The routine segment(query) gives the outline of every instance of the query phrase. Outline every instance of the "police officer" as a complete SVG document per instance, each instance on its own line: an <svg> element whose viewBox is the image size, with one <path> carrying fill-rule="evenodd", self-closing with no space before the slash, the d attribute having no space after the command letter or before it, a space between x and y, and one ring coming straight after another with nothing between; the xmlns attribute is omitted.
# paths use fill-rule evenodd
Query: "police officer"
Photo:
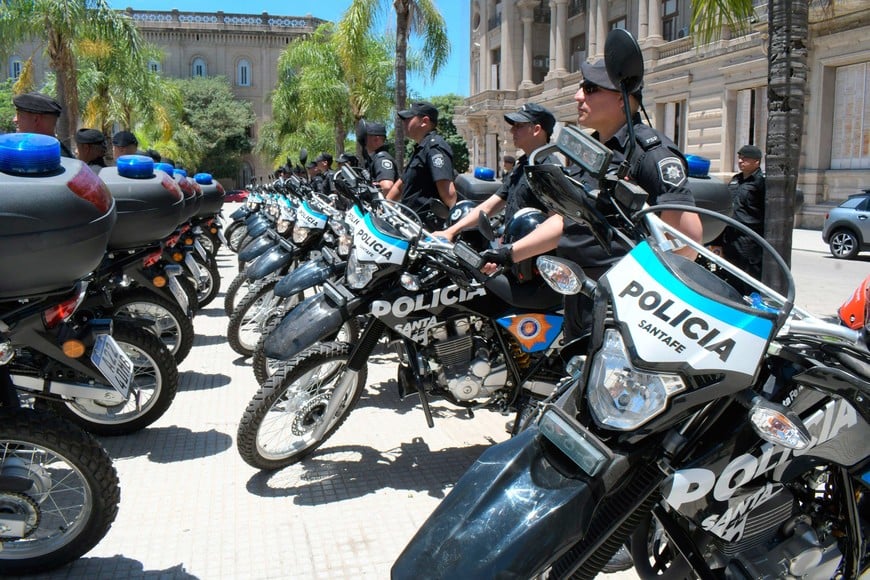
<svg viewBox="0 0 870 580"><path fill-rule="evenodd" d="M75 135L76 149L77 158L87 164L95 173L99 173L101 169L107 166L104 158L107 150L106 139L102 132L96 129L86 128L82 128L77 131Z"/></svg>
<svg viewBox="0 0 870 580"><path fill-rule="evenodd" d="M392 200L401 201L419 215L425 227L431 230L438 227L438 220L430 209L431 201L436 194L447 207L451 208L456 203L456 191L453 183L454 175L451 146L436 131L438 116L438 109L430 103L423 101L413 103L410 108L397 113L404 125L405 133L417 143L400 179L395 182L386 197Z"/></svg>
<svg viewBox="0 0 870 580"><path fill-rule="evenodd" d="M46 95L36 92L30 92L13 97L13 104L16 110L13 121L19 133L33 133L56 137L56 125L62 110L61 105L54 99ZM75 158L67 146L60 142L61 156Z"/></svg>
<svg viewBox="0 0 870 580"><path fill-rule="evenodd" d="M116 161L120 156L138 154L138 140L132 132L123 130L115 133L112 138L113 150L113 157Z"/></svg>
<svg viewBox="0 0 870 580"><path fill-rule="evenodd" d="M366 167L373 183L380 188L382 195L386 196L395 182L398 176L395 160L388 150L386 143L386 126L380 123L366 123L366 136L365 145L368 156Z"/></svg>
<svg viewBox="0 0 870 580"><path fill-rule="evenodd" d="M535 208L547 213L548 209L534 194L528 184L523 169L528 163L528 154L549 142L555 126L556 120L552 112L537 103L527 103L517 111L504 115L504 119L510 126L510 132L515 146L524 152L510 173L506 175L500 188L491 196L471 211L467 215L447 229L435 234L451 240L464 229L476 225L480 211L484 211L489 215L493 215L504 208L504 223L509 224L515 213L524 208ZM503 246L494 252L506 254L511 251L508 246ZM507 255L500 262L507 262Z"/></svg>
<svg viewBox="0 0 870 580"><path fill-rule="evenodd" d="M639 90L628 97L637 146L629 162L630 170L627 178L642 187L649 195L649 205L669 203L694 206L694 199L687 186L687 165L678 148L663 134L643 124L638 113L643 95ZM594 131L593 136L613 151L612 165L617 166L622 163L628 150L628 128L626 124L622 94L610 80L603 59L595 63L581 63L582 80L574 96L577 106L579 124ZM505 259L517 261L543 253L558 246L559 253L581 265L588 276L595 280L626 253L626 248L614 242L610 256L597 242L588 228L557 216L552 216L531 234L514 243L511 254ZM581 294L565 298L565 334L567 339L577 338L588 325L588 313L592 303ZM663 221L697 241L701 241L702 229L699 214L672 210L660 213ZM694 260L694 250L684 248L678 252ZM577 176L582 181L584 176Z"/></svg>
<svg viewBox="0 0 870 580"><path fill-rule="evenodd" d="M732 198L733 218L760 235L764 235L764 226L766 187L764 174L761 169L762 151L755 145L744 145L738 152L738 167L741 171L733 176L728 187ZM762 251L760 246L747 235L729 226L723 233L723 253L727 259L755 278L760 279L762 275ZM740 289L744 290L742 282L730 281Z"/></svg>
<svg viewBox="0 0 870 580"><path fill-rule="evenodd" d="M312 186L315 190L327 195L332 193L334 188L333 183L333 179L334 173L331 168L333 160L333 156L326 152L321 152L315 160L317 172L312 182Z"/></svg>

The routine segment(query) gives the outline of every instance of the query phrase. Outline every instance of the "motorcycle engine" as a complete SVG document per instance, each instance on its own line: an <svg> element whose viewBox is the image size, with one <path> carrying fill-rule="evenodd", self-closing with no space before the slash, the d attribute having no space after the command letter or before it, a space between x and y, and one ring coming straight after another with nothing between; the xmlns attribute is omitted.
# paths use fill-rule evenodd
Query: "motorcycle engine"
<svg viewBox="0 0 870 580"><path fill-rule="evenodd" d="M447 321L430 329L427 358L440 386L445 389L458 401L469 401L480 398L491 398L495 392L504 387L508 375L506 366L498 346L492 340L491 329L475 317L464 317Z"/></svg>

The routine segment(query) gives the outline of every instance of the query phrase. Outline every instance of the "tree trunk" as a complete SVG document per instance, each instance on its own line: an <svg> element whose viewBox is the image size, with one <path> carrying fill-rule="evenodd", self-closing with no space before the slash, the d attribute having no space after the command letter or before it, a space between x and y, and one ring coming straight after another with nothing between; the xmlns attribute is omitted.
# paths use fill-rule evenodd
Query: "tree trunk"
<svg viewBox="0 0 870 580"><path fill-rule="evenodd" d="M49 34L49 58L56 77L57 100L63 106L56 128L57 137L65 145L71 149L71 137L76 133L79 111L78 106L77 73L74 55L68 41L55 31Z"/></svg>
<svg viewBox="0 0 870 580"><path fill-rule="evenodd" d="M794 220L794 202L802 140L807 79L807 65L808 3L785 0L768 0L768 24L769 30L768 53L769 62L768 83L768 120L766 154L766 176L765 237L790 266ZM784 294L786 288L786 278L769 256L764 256L763 281L769 286Z"/></svg>
<svg viewBox="0 0 870 580"><path fill-rule="evenodd" d="M407 94L406 81L406 60L410 18L410 0L393 0L397 18L396 23L396 108L397 112L406 108L406 98ZM400 178L404 167L404 126L398 118L395 127L395 158Z"/></svg>

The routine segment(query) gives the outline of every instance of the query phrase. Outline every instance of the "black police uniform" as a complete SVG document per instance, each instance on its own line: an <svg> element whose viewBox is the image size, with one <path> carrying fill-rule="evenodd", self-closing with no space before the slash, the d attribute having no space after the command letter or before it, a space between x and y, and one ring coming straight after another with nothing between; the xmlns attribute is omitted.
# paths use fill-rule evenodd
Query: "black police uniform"
<svg viewBox="0 0 870 580"><path fill-rule="evenodd" d="M366 168L372 181L375 185L381 181L388 180L394 182L397 180L397 170L395 161L385 145L376 150L371 156L367 158Z"/></svg>
<svg viewBox="0 0 870 580"><path fill-rule="evenodd" d="M432 130L415 147L412 155L402 175L403 189L402 203L414 210L420 217L424 225L429 229L438 229L441 225L429 209L432 199L440 199L435 182L442 180L454 181L454 172L452 159L453 153L451 147L442 136Z"/></svg>
<svg viewBox="0 0 870 580"><path fill-rule="evenodd" d="M527 207L539 209L546 214L549 210L533 193L528 183L523 169L528 163L528 155L524 155L517 160L513 169L505 177L502 184L495 194L505 201L504 214L504 223L508 224L517 211ZM556 163L555 159L548 158L541 163Z"/></svg>
<svg viewBox="0 0 870 580"><path fill-rule="evenodd" d="M733 218L760 235L764 235L764 224L766 188L764 176L760 168L744 179L742 172L735 174L728 186L732 198ZM722 239L724 257L757 279L761 279L763 254L760 246L751 238L735 229L728 227L723 233ZM731 283L743 290L743 284L731 279Z"/></svg>
<svg viewBox="0 0 870 580"><path fill-rule="evenodd" d="M683 155L670 139L642 122L640 116L636 114L632 119L637 144L630 165L629 178L649 194L648 205L671 204L695 206L694 198L687 186L687 164ZM558 254L577 262L589 277L596 280L623 256L627 253L627 248L616 242L612 243L610 256L596 241L587 226L575 223L566 218L562 237L557 250ZM592 320L588 317L592 302L581 294L565 297L565 335L568 340L576 338L582 334ZM615 167L623 162L628 146L628 127L624 126L604 145L613 151L612 163ZM598 182L587 184L597 189ZM584 182L584 175L577 178Z"/></svg>

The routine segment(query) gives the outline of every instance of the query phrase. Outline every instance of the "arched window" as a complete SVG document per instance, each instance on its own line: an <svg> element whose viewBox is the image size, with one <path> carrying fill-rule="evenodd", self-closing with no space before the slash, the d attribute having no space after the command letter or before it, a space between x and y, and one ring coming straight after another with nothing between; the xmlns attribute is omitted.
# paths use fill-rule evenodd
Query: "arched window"
<svg viewBox="0 0 870 580"><path fill-rule="evenodd" d="M191 72L192 77L203 77L207 76L207 66L205 61L202 57L197 57L192 61L192 65Z"/></svg>
<svg viewBox="0 0 870 580"><path fill-rule="evenodd" d="M151 72L156 73L160 73L161 71L161 64L159 61L155 60L150 60L148 64L148 70Z"/></svg>
<svg viewBox="0 0 870 580"><path fill-rule="evenodd" d="M23 71L24 64L21 58L16 56L10 57L9 66L9 78L15 80L19 78Z"/></svg>
<svg viewBox="0 0 870 580"><path fill-rule="evenodd" d="M251 86L252 82L251 77L251 65L249 61L245 59L241 59L237 65L237 86Z"/></svg>

